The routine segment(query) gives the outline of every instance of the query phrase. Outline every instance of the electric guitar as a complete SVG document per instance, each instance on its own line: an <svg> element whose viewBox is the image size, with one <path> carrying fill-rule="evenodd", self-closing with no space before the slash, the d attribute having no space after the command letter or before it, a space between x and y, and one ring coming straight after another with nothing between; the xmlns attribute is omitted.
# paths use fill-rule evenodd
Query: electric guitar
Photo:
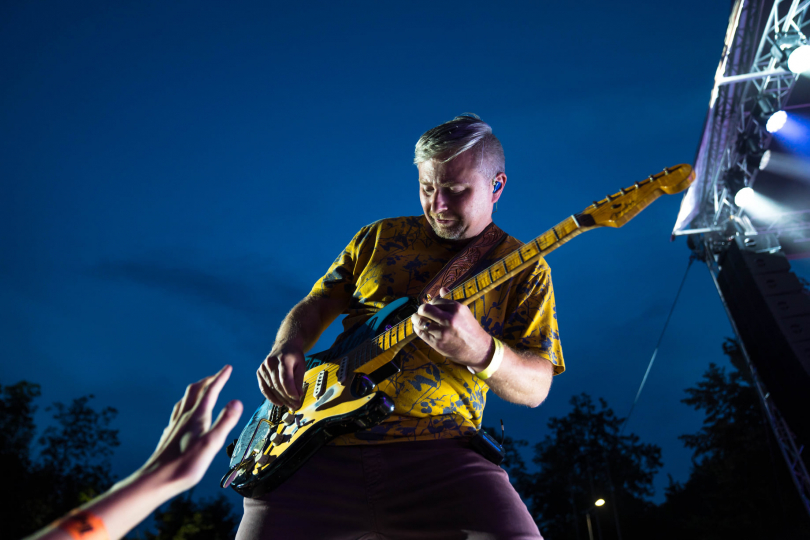
<svg viewBox="0 0 810 540"><path fill-rule="evenodd" d="M400 371L395 355L408 343L416 339L410 317L418 307L417 300L402 297L388 305L330 349L306 358L302 405L295 411L276 406L267 400L256 410L236 441L227 448L231 467L221 480L222 488L231 487L243 496L255 498L275 488L290 476L321 447L336 437L375 425L386 419L394 411L394 402L388 395L375 389L377 384ZM690 185L695 176L690 166L682 164L663 171L590 205L580 213L571 216L476 275L455 286L447 297L467 305L535 263L538 259L581 233L599 227L621 227L661 195L678 193Z"/></svg>

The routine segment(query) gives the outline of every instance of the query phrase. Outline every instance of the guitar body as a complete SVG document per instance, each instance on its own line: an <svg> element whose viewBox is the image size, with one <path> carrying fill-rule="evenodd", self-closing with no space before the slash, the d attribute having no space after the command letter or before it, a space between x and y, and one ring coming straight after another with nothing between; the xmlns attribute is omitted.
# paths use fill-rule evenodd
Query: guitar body
<svg viewBox="0 0 810 540"><path fill-rule="evenodd" d="M342 362L348 352L408 317L416 311L417 303L409 298L401 298L388 305L363 324L355 328L342 340L330 349L306 358L307 371L304 376L304 397L301 407L293 413L266 400L256 410L230 451L230 469L221 482L222 487L230 486L242 496L255 498L274 489L289 477L321 447L340 435L351 433L378 424L390 416L394 409L394 401L383 392L373 391L377 384L400 370L394 358L397 352L388 351L383 354L385 362L371 372L359 372Z"/></svg>

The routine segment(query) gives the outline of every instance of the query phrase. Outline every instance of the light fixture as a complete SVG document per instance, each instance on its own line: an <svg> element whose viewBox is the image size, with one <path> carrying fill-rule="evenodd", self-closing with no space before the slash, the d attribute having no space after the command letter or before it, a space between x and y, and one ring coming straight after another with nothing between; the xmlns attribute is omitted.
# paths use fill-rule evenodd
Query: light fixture
<svg viewBox="0 0 810 540"><path fill-rule="evenodd" d="M595 503L594 502L595 506L600 507L604 505L605 504L605 500L600 498Z"/></svg>
<svg viewBox="0 0 810 540"><path fill-rule="evenodd" d="M753 189L749 187L744 187L735 193L734 202L739 208L743 208L747 205L753 200L755 193Z"/></svg>
<svg viewBox="0 0 810 540"><path fill-rule="evenodd" d="M792 73L797 74L810 70L810 47L804 34L799 31L791 31L781 33L777 33L771 49L771 53L781 67L789 69Z"/></svg>
<svg viewBox="0 0 810 540"><path fill-rule="evenodd" d="M746 194L746 189L753 193L751 188L746 187L747 175L739 166L735 166L731 169L727 170L723 177L727 192L734 197L734 204L741 208L750 200L750 194Z"/></svg>
<svg viewBox="0 0 810 540"><path fill-rule="evenodd" d="M760 96L757 100L755 112L755 118L760 125L764 125L765 129L770 133L775 133L783 127L787 119L787 115L784 110L779 110L767 96Z"/></svg>
<svg viewBox="0 0 810 540"><path fill-rule="evenodd" d="M769 116L766 122L766 130L770 133L775 133L779 131L785 124L787 120L787 114L784 110L779 110Z"/></svg>
<svg viewBox="0 0 810 540"><path fill-rule="evenodd" d="M767 167L770 161L771 156L771 152L770 150L766 150L761 156L759 160L758 168L761 170L765 170Z"/></svg>
<svg viewBox="0 0 810 540"><path fill-rule="evenodd" d="M787 60L787 66L789 70L795 74L799 74L810 70L810 45L807 44L803 44L790 51Z"/></svg>

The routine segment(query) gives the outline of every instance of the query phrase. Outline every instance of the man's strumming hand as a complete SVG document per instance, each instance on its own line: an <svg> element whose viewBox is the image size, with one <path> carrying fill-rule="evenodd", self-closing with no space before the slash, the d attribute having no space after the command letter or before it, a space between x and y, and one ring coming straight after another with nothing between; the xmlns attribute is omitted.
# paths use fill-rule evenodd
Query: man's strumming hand
<svg viewBox="0 0 810 540"><path fill-rule="evenodd" d="M305 360L303 347L295 341L275 345L273 349L263 362L257 372L258 383L262 393L267 399L277 406L297 409L300 405L303 398L302 386L305 369Z"/></svg>

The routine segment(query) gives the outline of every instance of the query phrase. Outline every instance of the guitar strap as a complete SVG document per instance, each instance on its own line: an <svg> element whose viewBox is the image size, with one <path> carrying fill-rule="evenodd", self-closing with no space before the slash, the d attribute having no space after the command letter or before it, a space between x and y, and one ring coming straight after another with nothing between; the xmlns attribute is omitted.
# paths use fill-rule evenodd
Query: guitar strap
<svg viewBox="0 0 810 540"><path fill-rule="evenodd" d="M451 290L455 284L463 282L480 270L479 266L486 260L488 256L508 235L492 222L478 235L471 240L464 248L445 265L442 269L425 287L418 297L419 305L428 302L439 294L440 289L444 287ZM429 224L424 223L429 235L439 241Z"/></svg>

